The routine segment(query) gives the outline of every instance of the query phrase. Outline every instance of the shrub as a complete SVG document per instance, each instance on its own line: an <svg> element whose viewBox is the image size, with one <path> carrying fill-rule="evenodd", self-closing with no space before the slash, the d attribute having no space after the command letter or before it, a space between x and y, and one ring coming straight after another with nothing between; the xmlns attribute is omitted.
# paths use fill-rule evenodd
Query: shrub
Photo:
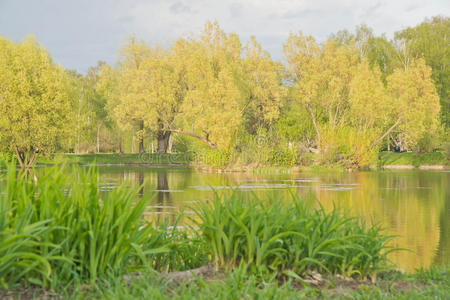
<svg viewBox="0 0 450 300"><path fill-rule="evenodd" d="M149 196L138 197L139 187L132 188L125 184L107 193L102 193L98 181L98 175L95 169L85 171L74 167L70 173L67 168L57 166L45 169L39 178L28 177L23 172L16 173L15 165L9 165L6 175L6 192L0 195L0 254L4 254L0 263L0 282L16 283L21 279L31 282L46 285L58 282L89 281L93 282L99 277L108 273L119 274L136 268L157 264L152 260L161 259L158 254L171 252L170 247L165 247L172 242L169 236L163 236L163 240L155 239L160 229L152 226L141 217L149 200ZM7 259L11 250L15 256Z"/></svg>
<svg viewBox="0 0 450 300"><path fill-rule="evenodd" d="M327 212L322 208L314 209L293 195L291 202L284 202L279 199L272 198L261 200L254 195L249 197L234 192L230 194L216 195L210 203L203 203L196 209L199 219L197 223L215 264L219 268L230 270L235 266L244 264L252 273L262 273L275 272L281 276L294 273L300 275L311 270L327 273L336 273L348 276L365 277L383 270L388 266L387 254L392 251L387 244L390 238L383 235L379 226L366 227L360 219L347 217L345 213L337 209Z"/></svg>
<svg viewBox="0 0 450 300"><path fill-rule="evenodd" d="M344 126L335 128L325 127L321 128L321 138L319 147L321 155L322 164L329 165L341 164L343 167L352 168L364 166L376 161L376 154L378 149L372 146L377 136L376 132L368 130L361 131L354 128Z"/></svg>

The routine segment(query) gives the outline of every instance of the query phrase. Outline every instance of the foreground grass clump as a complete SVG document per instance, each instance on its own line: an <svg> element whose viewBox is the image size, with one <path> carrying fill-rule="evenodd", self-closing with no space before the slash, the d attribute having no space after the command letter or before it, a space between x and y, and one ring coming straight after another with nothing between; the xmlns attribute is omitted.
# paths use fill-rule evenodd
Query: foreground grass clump
<svg viewBox="0 0 450 300"><path fill-rule="evenodd" d="M5 175L6 189L0 196L0 286L8 288L21 282L53 287L59 284L74 284L78 282L94 282L100 277L113 274L121 274L143 267L171 269L179 265L185 268L195 267L195 261L186 259L184 264L178 262L184 257L176 253L191 251L186 234L167 230L167 226L163 227L152 226L141 217L150 197L138 198L139 187L130 187L125 184L108 193L102 193L96 171L92 169L86 172L79 168L73 168L71 172L64 168L54 167L46 169L38 179L16 171L14 165L10 165Z"/></svg>
<svg viewBox="0 0 450 300"><path fill-rule="evenodd" d="M239 265L245 265L254 274L263 274L275 273L279 275L298 278L311 271L317 271L321 273L341 274L347 277L364 278L370 276L373 280L377 273L389 267L388 253L392 251L387 244L391 237L384 236L378 226L365 226L361 219L348 217L345 213L337 209L327 213L323 208L316 209L309 206L295 196L288 202L277 199L259 199L255 196L248 197L243 194L233 193L218 195L209 203L202 203L196 212L200 219L197 223L217 268L225 268L228 272Z"/></svg>

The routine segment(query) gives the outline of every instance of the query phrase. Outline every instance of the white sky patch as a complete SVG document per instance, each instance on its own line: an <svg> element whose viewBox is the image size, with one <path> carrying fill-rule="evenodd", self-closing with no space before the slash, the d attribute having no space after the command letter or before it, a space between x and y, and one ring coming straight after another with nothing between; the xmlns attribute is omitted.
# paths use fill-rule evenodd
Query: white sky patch
<svg viewBox="0 0 450 300"><path fill-rule="evenodd" d="M114 64L120 46L130 34L146 40L150 44L169 45L179 37L200 32L205 22L217 20L222 28L227 32L234 32L240 35L242 43L246 42L250 36L254 35L264 48L270 52L273 58L278 60L282 58L282 45L290 32L296 32L300 30L321 40L342 29L354 30L356 26L363 23L373 28L376 34L386 33L391 38L394 32L409 26L415 26L426 18L438 15L450 16L450 2L445 0L431 0L427 1L411 0L359 0L345 0L341 1L323 0L308 1L304 0L133 0L80 0L76 1L62 0L0 0L0 35L17 41L23 39L27 33L35 35L38 39L52 54L55 60L67 68L75 69L83 73L100 59Z"/></svg>

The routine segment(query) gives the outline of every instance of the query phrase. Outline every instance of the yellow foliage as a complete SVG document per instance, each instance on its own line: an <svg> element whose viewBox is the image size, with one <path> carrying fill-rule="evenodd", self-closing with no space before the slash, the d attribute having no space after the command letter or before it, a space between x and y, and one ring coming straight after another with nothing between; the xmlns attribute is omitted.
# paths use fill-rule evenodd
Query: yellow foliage
<svg viewBox="0 0 450 300"><path fill-rule="evenodd" d="M19 44L0 38L0 146L6 151L15 152L21 156L33 156L37 153L48 153L65 146L64 140L68 138L71 131L70 124L70 113L69 84L64 69L53 63L48 53L38 43L33 37L29 36Z"/></svg>
<svg viewBox="0 0 450 300"><path fill-rule="evenodd" d="M422 58L412 62L408 68L404 69L396 69L393 74L387 78L388 84L388 91L392 99L391 106L393 110L394 118L401 121L397 127L396 132L401 141L405 144L411 147L416 146L418 141L426 134L430 135L436 132L438 125L438 118L440 109L439 98L431 77L431 68L426 65Z"/></svg>

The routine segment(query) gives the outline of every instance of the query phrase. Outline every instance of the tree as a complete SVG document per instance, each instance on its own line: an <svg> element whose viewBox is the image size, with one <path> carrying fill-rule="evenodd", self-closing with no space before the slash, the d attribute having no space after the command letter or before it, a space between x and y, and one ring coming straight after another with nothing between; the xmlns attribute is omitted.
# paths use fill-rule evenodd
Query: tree
<svg viewBox="0 0 450 300"><path fill-rule="evenodd" d="M201 140L213 148L228 149L231 145L242 120L242 108L243 98L236 81L240 66L241 46L238 36L234 34L225 34L216 23L207 23L199 40L192 39L178 40L176 47L177 57L185 62L186 94L181 109L181 119L187 129L171 131L192 136Z"/></svg>
<svg viewBox="0 0 450 300"><path fill-rule="evenodd" d="M442 123L448 128L450 125L450 73L449 65L450 61L450 44L449 40L450 24L450 17L437 16L427 20L415 27L410 27L395 33L395 39L399 45L403 45L408 51L411 58L424 58L426 64L432 68L432 78L436 86L437 91L439 95L442 109L441 114Z"/></svg>
<svg viewBox="0 0 450 300"><path fill-rule="evenodd" d="M74 149L75 153L79 153L83 150L87 149L88 145L92 145L92 137L95 126L95 112L93 106L94 91L84 76L74 71L66 71L67 77L70 83L70 89L69 90L72 108L73 118L72 116L73 123L71 127L73 128L73 134L75 141L71 144L75 144Z"/></svg>
<svg viewBox="0 0 450 300"><path fill-rule="evenodd" d="M334 41L339 45L344 45L349 46L354 45L358 49L358 53L361 59L366 59L371 67L377 67L381 72L381 76L384 83L387 76L392 73L398 62L398 56L399 54L392 41L388 40L385 35L375 36L372 29L366 25L363 24L356 27L354 34L346 30L341 30L336 33L331 35L330 39Z"/></svg>
<svg viewBox="0 0 450 300"><path fill-rule="evenodd" d="M386 90L381 78L381 73L377 67L371 68L367 59L363 59L361 63L357 67L355 74L352 79L350 84L349 99L349 114L348 123L353 127L357 128L361 131L373 129L380 130L385 127L387 123L392 116L392 104Z"/></svg>
<svg viewBox="0 0 450 300"><path fill-rule="evenodd" d="M28 170L38 154L46 154L66 147L66 141L70 134L71 130L70 110L71 108L68 90L69 89L67 77L63 69L53 63L48 53L38 43L34 37L28 36L21 43L17 44L0 37L0 146L6 151L15 153L21 167Z"/></svg>
<svg viewBox="0 0 450 300"><path fill-rule="evenodd" d="M317 145L321 145L320 127L320 123L326 124L333 130L345 120L345 115L348 104L349 86L358 62L358 56L353 46L337 45L333 40L328 40L325 44L321 45L317 44L313 37L309 36L305 37L301 32L297 35L291 34L284 46L284 53L288 63L288 68L294 80L294 91L293 96L304 105L310 116L316 132L316 137Z"/></svg>
<svg viewBox="0 0 450 300"><path fill-rule="evenodd" d="M140 152L143 152L143 137L146 132L152 133L156 136L158 143L157 151L163 153L167 151L170 136L185 92L183 84L183 70L177 62L176 57L172 55L171 51L167 51L160 48L150 48L143 41L139 42L132 38L129 43L122 50L122 56L119 64L118 79L118 100L114 108L115 116L121 126L129 129L138 124L139 128L138 135L140 139Z"/></svg>
<svg viewBox="0 0 450 300"><path fill-rule="evenodd" d="M116 144L118 152L123 154L123 146L124 126L119 126L115 111L120 102L120 94L118 81L119 75L119 71L106 63L102 63L98 65L98 70L95 71L94 90L101 100L98 102L104 102L104 111L105 115L103 121L106 127L110 128L110 131L115 133L109 137L114 140L113 145Z"/></svg>
<svg viewBox="0 0 450 300"><path fill-rule="evenodd" d="M245 102L242 111L246 126L253 135L259 127L267 129L278 119L283 102L282 100L286 95L286 87L282 84L283 66L279 63L273 61L267 51L263 51L261 47L254 37L253 36L245 47L244 57L242 63L243 67L241 76L239 79L245 98Z"/></svg>
<svg viewBox="0 0 450 300"><path fill-rule="evenodd" d="M156 133L158 144L157 150L161 153L167 152L171 131L174 126L174 122L179 112L179 109L184 97L185 91L182 84L183 79L178 70L175 61L175 57L168 52L159 49L155 49L150 56L145 59L143 63L146 70L147 92L148 96L145 102L145 111L144 124L152 131Z"/></svg>
<svg viewBox="0 0 450 300"><path fill-rule="evenodd" d="M382 76L377 66L370 67L368 60L364 58L358 66L350 84L348 118L345 124L350 128L344 133L348 135L339 141L348 145L352 145L352 149L348 148L352 154L346 158L354 165L359 166L368 164L375 158L379 148L375 143L392 117L392 104L382 80Z"/></svg>
<svg viewBox="0 0 450 300"><path fill-rule="evenodd" d="M95 132L93 135L95 136L96 152L100 152L101 139L101 135L102 129L107 130L111 129L113 126L113 122L108 118L107 103L107 98L100 86L102 71L107 66L105 62L99 61L95 67L89 68L85 80L88 86L90 93L88 94L89 98L89 106L92 113L90 117L92 118L91 124L93 125L91 130Z"/></svg>
<svg viewBox="0 0 450 300"><path fill-rule="evenodd" d="M388 91L392 100L392 114L390 126L380 139L376 142L378 142L391 132L395 133L394 137L396 144L411 147L415 147L422 136L436 133L438 123L438 118L440 109L439 98L432 79L431 68L426 65L424 59L413 60L407 69L398 68L387 78L388 84Z"/></svg>
<svg viewBox="0 0 450 300"><path fill-rule="evenodd" d="M124 45L120 52L119 68L117 80L117 88L113 90L117 92L117 104L114 108L114 114L118 124L124 130L134 130L139 141L139 152L144 153L145 118L146 110L145 112L146 100L148 97L148 91L146 79L147 71L144 60L151 55L151 49L142 41L138 41L134 38L130 38L128 44Z"/></svg>

